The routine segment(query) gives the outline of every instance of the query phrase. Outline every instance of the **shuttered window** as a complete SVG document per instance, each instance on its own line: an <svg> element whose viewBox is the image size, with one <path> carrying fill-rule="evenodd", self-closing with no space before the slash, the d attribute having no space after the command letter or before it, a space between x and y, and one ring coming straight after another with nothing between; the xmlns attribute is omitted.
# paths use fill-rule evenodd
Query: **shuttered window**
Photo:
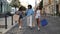
<svg viewBox="0 0 60 34"><path fill-rule="evenodd" d="M51 4L51 0L49 0L49 4Z"/></svg>

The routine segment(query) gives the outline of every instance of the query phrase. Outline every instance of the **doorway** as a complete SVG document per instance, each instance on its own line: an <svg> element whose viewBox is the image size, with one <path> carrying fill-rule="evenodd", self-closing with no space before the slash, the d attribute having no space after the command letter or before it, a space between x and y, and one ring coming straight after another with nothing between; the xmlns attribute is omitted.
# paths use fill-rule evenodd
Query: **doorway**
<svg viewBox="0 0 60 34"><path fill-rule="evenodd" d="M57 3L56 8L56 14L59 14L59 5Z"/></svg>

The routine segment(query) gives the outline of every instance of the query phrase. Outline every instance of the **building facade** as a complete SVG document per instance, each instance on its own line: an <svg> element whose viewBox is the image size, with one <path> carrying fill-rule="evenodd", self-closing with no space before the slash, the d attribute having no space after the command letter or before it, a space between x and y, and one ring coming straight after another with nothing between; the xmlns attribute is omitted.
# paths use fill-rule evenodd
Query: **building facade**
<svg viewBox="0 0 60 34"><path fill-rule="evenodd" d="M11 11L11 8L8 3L7 0L0 0L0 14L3 14L9 11Z"/></svg>
<svg viewBox="0 0 60 34"><path fill-rule="evenodd" d="M60 8L59 10L60 5L59 7L59 2L60 0L43 0L43 12L44 10L46 14L54 14L59 13L59 12Z"/></svg>
<svg viewBox="0 0 60 34"><path fill-rule="evenodd" d="M60 12L60 0L59 0L59 4L58 2L59 8L59 14Z"/></svg>

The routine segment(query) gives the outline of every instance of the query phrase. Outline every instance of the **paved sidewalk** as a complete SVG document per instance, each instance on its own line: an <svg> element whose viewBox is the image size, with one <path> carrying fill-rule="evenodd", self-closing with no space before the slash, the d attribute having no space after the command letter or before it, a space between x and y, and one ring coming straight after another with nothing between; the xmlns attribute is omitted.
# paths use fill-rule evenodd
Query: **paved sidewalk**
<svg viewBox="0 0 60 34"><path fill-rule="evenodd" d="M44 27L41 26L41 27L40 31L37 30L37 26L31 30L30 28L26 27L26 19L24 19L23 26L24 27L20 30L18 27L18 25L17 25L9 31L6 33L4 34L60 34L60 18L58 17L47 16L46 18L48 22L48 25ZM42 20L44 17L41 17Z"/></svg>
<svg viewBox="0 0 60 34"><path fill-rule="evenodd" d="M12 28L17 24L19 23L15 23L15 19L17 18L12 17L14 18L13 21L13 25L10 24L12 24L11 21L11 17L10 15L7 19L7 29L3 28L5 27L1 28L0 29L0 34L2 33L3 34L10 30ZM1 26L5 25L5 18L0 18L0 25L3 25ZM18 17L17 15L16 17Z"/></svg>

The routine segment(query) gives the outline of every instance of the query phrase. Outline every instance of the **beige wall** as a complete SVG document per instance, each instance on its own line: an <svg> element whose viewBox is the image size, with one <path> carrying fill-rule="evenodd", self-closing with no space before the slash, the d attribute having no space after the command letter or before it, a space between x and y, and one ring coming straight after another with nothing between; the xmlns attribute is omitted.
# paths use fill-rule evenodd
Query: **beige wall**
<svg viewBox="0 0 60 34"><path fill-rule="evenodd" d="M49 0L43 0L43 8L45 8L46 13L53 14L54 14L54 6L55 2L54 1L56 0L50 0L51 3L49 5ZM59 6L59 12L60 10L60 4ZM58 2L59 2L59 1L58 0Z"/></svg>
<svg viewBox="0 0 60 34"><path fill-rule="evenodd" d="M60 12L60 3L59 5L59 14Z"/></svg>
<svg viewBox="0 0 60 34"><path fill-rule="evenodd" d="M60 0L59 1L59 14L60 12Z"/></svg>
<svg viewBox="0 0 60 34"><path fill-rule="evenodd" d="M43 6L48 5L48 0L43 0Z"/></svg>
<svg viewBox="0 0 60 34"><path fill-rule="evenodd" d="M50 14L54 14L54 5L55 1L54 3L55 0L51 0L51 4L50 5L48 0L43 0L43 8L45 8L45 12ZM60 12L60 0L57 1L59 2L55 3L59 5L59 14ZM44 9L43 10L44 12Z"/></svg>

